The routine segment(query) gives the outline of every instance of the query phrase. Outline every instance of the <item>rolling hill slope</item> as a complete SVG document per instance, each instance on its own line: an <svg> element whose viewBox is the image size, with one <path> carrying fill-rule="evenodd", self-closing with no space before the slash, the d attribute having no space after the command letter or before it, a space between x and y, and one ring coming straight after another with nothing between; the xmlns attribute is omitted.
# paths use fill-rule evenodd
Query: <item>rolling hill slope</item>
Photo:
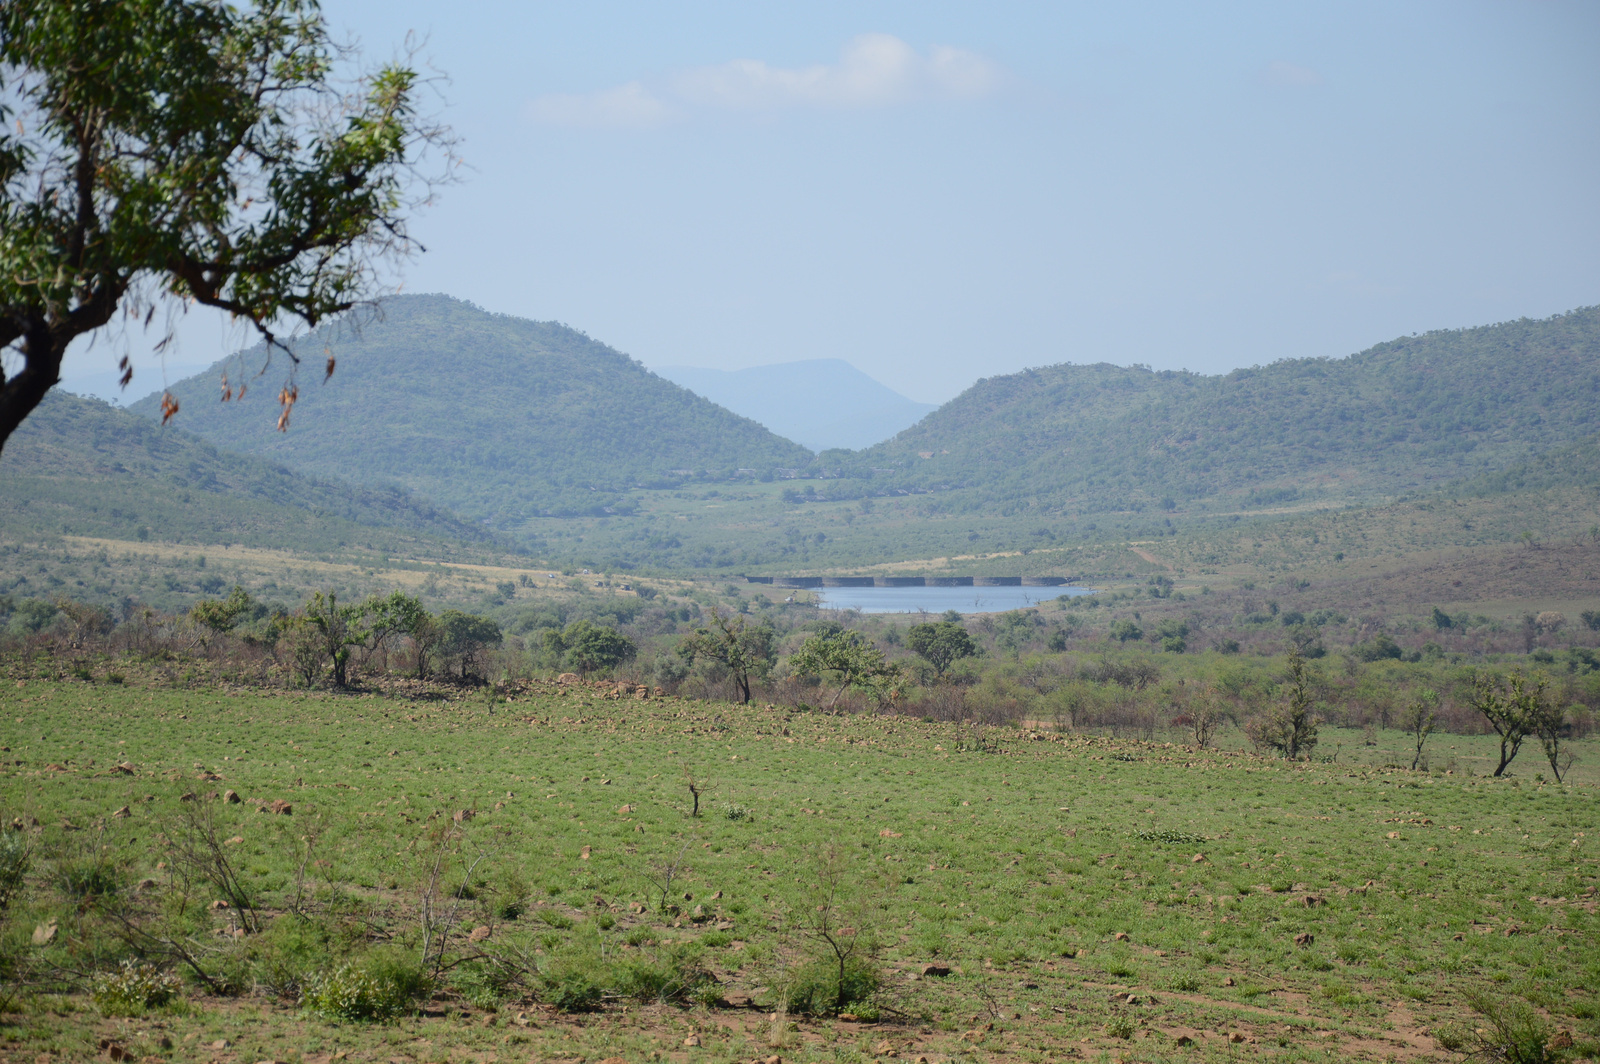
<svg viewBox="0 0 1600 1064"><path fill-rule="evenodd" d="M436 510L399 489L375 490L304 477L275 464L221 451L202 439L93 400L53 391L13 436L0 459L0 530L11 540L42 534L176 542L233 543L257 547L333 550L357 543L383 550L404 551L426 545L430 554L449 555L453 544L491 544L487 530Z"/></svg>
<svg viewBox="0 0 1600 1064"><path fill-rule="evenodd" d="M225 362L172 388L183 406L177 424L230 449L281 462L303 473L404 486L462 514L509 530L541 515L627 512L626 493L638 486L672 487L691 476L805 467L813 458L806 449L652 374L636 361L568 327L496 315L446 296L404 296L385 301L383 319L364 325L357 336L332 325L300 342L310 361L288 433L275 431L277 376L253 383L244 401L218 403L219 379L226 368L238 382L238 362ZM337 372L326 384L317 384L325 346L338 360ZM129 408L148 417L159 417L159 403L150 398ZM244 352L245 364L260 363L263 351Z"/></svg>
<svg viewBox="0 0 1600 1064"><path fill-rule="evenodd" d="M1107 513L1152 509L1209 510L1280 505L1302 499L1353 502L1437 487L1448 481L1505 469L1540 453L1576 443L1600 429L1600 307L1555 317L1400 338L1344 359L1287 360L1217 376L1098 365L1060 365L984 380L897 437L839 463L846 474L870 478L887 490L952 491L948 506L964 512L1000 507L1048 512Z"/></svg>

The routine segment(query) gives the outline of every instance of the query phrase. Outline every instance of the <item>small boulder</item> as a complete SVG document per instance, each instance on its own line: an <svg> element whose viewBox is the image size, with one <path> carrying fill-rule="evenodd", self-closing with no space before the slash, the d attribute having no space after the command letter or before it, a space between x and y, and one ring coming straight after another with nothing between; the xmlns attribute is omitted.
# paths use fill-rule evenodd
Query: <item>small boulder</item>
<svg viewBox="0 0 1600 1064"><path fill-rule="evenodd" d="M191 792L187 792L179 796L179 802L191 802L196 801L196 796Z"/></svg>
<svg viewBox="0 0 1600 1064"><path fill-rule="evenodd" d="M1311 946L1315 940L1315 936L1309 932L1303 932L1294 936L1293 942L1297 947L1304 948Z"/></svg>
<svg viewBox="0 0 1600 1064"><path fill-rule="evenodd" d="M488 926L478 926L471 931L468 936L468 941L474 943L481 942L491 937L492 931Z"/></svg>
<svg viewBox="0 0 1600 1064"><path fill-rule="evenodd" d="M453 820L457 823L463 823L472 820L475 815L475 811L470 809L459 809L453 816Z"/></svg>
<svg viewBox="0 0 1600 1064"><path fill-rule="evenodd" d="M276 799L267 808L272 814L279 815L292 815L292 803L282 799Z"/></svg>
<svg viewBox="0 0 1600 1064"><path fill-rule="evenodd" d="M1208 859L1204 853L1196 853L1191 859L1191 863L1202 863L1207 861Z"/></svg>
<svg viewBox="0 0 1600 1064"><path fill-rule="evenodd" d="M1312 908L1325 905L1326 901L1323 897L1312 895L1307 895L1302 900L1302 904L1307 908Z"/></svg>
<svg viewBox="0 0 1600 1064"><path fill-rule="evenodd" d="M122 819L131 817L131 809L127 806L122 806L112 813L113 818Z"/></svg>
<svg viewBox="0 0 1600 1064"><path fill-rule="evenodd" d="M576 673L562 673L557 678L557 683L563 685L568 685L581 683L581 678Z"/></svg>
<svg viewBox="0 0 1600 1064"><path fill-rule="evenodd" d="M1116 932L1113 937L1113 941L1130 941L1130 935L1125 932Z"/></svg>
<svg viewBox="0 0 1600 1064"><path fill-rule="evenodd" d="M45 945L54 940L58 932L58 926L54 921L37 925L32 933L32 941L34 945Z"/></svg>
<svg viewBox="0 0 1600 1064"><path fill-rule="evenodd" d="M931 977L942 978L951 975L951 970L949 966L937 963L930 963L922 966L921 973L924 977Z"/></svg>
<svg viewBox="0 0 1600 1064"><path fill-rule="evenodd" d="M222 800L228 804L240 804L242 799L235 790L229 789L222 794Z"/></svg>
<svg viewBox="0 0 1600 1064"><path fill-rule="evenodd" d="M700 1037L696 1034L691 1034L684 1039L683 1044L686 1047L699 1047L702 1043Z"/></svg>

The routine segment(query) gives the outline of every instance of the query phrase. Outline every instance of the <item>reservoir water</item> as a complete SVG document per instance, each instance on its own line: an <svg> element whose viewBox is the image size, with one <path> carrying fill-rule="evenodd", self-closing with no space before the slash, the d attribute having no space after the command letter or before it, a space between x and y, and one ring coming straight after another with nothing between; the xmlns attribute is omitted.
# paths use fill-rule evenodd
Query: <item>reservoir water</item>
<svg viewBox="0 0 1600 1064"><path fill-rule="evenodd" d="M978 587L826 587L815 590L820 607L832 609L851 609L866 613L920 613L939 614L951 609L963 614L1001 612L1034 606L1059 597L1092 594L1093 588L1065 586L982 586Z"/></svg>

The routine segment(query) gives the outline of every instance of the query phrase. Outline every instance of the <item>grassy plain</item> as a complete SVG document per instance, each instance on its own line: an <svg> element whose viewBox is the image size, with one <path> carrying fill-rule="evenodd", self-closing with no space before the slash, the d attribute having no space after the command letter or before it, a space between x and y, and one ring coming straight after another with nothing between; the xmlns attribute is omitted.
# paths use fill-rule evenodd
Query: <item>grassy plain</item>
<svg viewBox="0 0 1600 1064"><path fill-rule="evenodd" d="M418 899L443 843L474 891L453 918L455 967L424 1013L383 1025L327 1022L270 995L210 996L191 984L178 1002L129 1019L103 1017L85 995L17 996L0 1029L0 1059L85 1060L108 1038L132 1053L177 1060L507 1060L854 1061L890 1056L936 1060L1447 1059L1432 1035L1443 1025L1472 1018L1464 994L1528 1003L1591 1054L1600 1015L1600 806L1593 771L1561 786L1536 782L1537 750L1524 750L1512 780L1487 780L1479 769L1491 739L1447 735L1457 767L1436 749L1432 775L1382 766L1391 754L1327 732L1347 753L1337 762L1291 764L1230 751L882 717L836 717L677 699L623 700L537 683L466 693L408 685L341 695L108 682L105 662L87 683L14 662L0 687L0 814L23 821L35 861L26 892L9 913L6 941L67 989L123 955L102 907L69 892L67 872L94 860L113 866L116 890L170 876L168 840L196 794L269 921L265 935L229 938L230 912L207 910L193 936L208 966L232 971L301 919L328 931L311 964L328 968L376 950L417 950ZM818 874L818 852L831 842L850 856L849 884L867 900L887 979L878 1023L782 1016L772 1020L776 989L808 948L787 921ZM520 944L547 966L582 950L621 958L669 949L692 952L719 980L724 1006L609 1003L599 1012L567 1015L515 994L497 1003L468 983L474 952ZM652 875L681 855L673 915L656 912ZM710 798L693 818L684 772L704 782ZM1590 770L1600 757L1591 739L1576 745ZM293 803L287 817L257 810L275 799ZM521 892L525 911L509 920L503 903ZM205 796L228 788L245 800L232 806ZM52 924L59 930L37 946L27 936ZM949 976L922 976L925 964L948 965Z"/></svg>

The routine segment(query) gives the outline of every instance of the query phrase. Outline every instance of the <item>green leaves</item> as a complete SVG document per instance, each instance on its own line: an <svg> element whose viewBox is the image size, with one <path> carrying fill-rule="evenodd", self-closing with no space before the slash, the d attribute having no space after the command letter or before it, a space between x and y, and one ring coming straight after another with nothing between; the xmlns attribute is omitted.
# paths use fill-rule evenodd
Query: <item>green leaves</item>
<svg viewBox="0 0 1600 1064"><path fill-rule="evenodd" d="M17 344L25 365L0 388L0 444L56 381L62 353L73 338L101 327L131 298L140 313L160 294L225 310L252 323L270 340L284 317L314 325L375 295L377 262L415 250L405 228L408 188L432 183L415 168L430 148L446 147L447 131L424 124L416 114L417 72L395 63L343 86L332 79L344 53L331 42L317 6L304 0L261 0L246 9L203 0L18 0L0 8L0 61L9 73L0 160L0 344Z"/></svg>

